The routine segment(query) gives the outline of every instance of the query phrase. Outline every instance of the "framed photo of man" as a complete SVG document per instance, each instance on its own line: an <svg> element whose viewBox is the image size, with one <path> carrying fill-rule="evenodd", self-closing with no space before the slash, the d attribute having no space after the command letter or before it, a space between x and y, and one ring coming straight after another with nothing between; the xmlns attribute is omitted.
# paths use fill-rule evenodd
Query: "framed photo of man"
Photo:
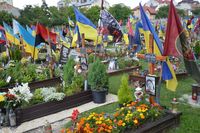
<svg viewBox="0 0 200 133"><path fill-rule="evenodd" d="M147 94L154 96L156 96L156 81L155 83L156 77L155 76L151 76L147 75L146 78L146 85L145 90Z"/></svg>

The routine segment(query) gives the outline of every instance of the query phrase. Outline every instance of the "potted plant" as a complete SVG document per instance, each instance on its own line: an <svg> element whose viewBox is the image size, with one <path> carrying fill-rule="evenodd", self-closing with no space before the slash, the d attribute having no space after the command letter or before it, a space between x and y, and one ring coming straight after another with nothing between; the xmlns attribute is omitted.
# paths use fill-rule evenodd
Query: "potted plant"
<svg viewBox="0 0 200 133"><path fill-rule="evenodd" d="M124 103L128 103L132 101L133 101L133 93L131 89L128 84L128 77L125 75L123 75L121 81L120 89L118 91L118 98L119 106L123 106Z"/></svg>
<svg viewBox="0 0 200 133"><path fill-rule="evenodd" d="M106 87L108 83L108 76L106 71L106 67L103 63L102 64L98 58L95 62L89 65L88 78L88 83L91 87L93 98L94 103L104 103L106 100L106 94L107 90Z"/></svg>

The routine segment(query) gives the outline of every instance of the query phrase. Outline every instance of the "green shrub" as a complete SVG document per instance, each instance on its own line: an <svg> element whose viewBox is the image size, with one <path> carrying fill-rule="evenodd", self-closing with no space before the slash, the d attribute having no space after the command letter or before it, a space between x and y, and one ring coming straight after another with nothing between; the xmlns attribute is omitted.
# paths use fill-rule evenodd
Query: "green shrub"
<svg viewBox="0 0 200 133"><path fill-rule="evenodd" d="M132 97L133 93L131 89L128 84L128 77L125 75L123 75L121 81L120 89L118 91L118 101L120 104L127 103L133 101L133 95Z"/></svg>
<svg viewBox="0 0 200 133"><path fill-rule="evenodd" d="M89 65L88 78L88 83L91 87L92 90L100 90L105 89L106 85L107 87L108 81L108 77L106 69L106 67L103 63L102 64L98 58L95 62Z"/></svg>
<svg viewBox="0 0 200 133"><path fill-rule="evenodd" d="M117 61L119 68L120 69L125 69L125 68L139 65L139 62L137 61L135 61L130 58L119 58Z"/></svg>
<svg viewBox="0 0 200 133"><path fill-rule="evenodd" d="M200 41L197 41L195 44L194 51L196 54L200 55Z"/></svg>
<svg viewBox="0 0 200 133"><path fill-rule="evenodd" d="M64 66L63 69L63 73L64 87L65 87L69 86L72 82L74 75L75 70L74 69L75 61L71 58L69 58L67 62Z"/></svg>
<svg viewBox="0 0 200 133"><path fill-rule="evenodd" d="M94 54L90 54L88 57L88 64L90 64L94 62L95 58Z"/></svg>

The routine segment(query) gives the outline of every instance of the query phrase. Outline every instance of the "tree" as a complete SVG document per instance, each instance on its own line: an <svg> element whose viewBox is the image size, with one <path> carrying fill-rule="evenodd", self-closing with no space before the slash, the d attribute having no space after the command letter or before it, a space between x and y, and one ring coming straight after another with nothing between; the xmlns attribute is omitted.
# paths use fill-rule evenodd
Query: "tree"
<svg viewBox="0 0 200 133"><path fill-rule="evenodd" d="M169 6L163 6L161 7L160 7L156 15L157 20L158 19L161 18L167 18L168 16ZM178 14L182 17L186 16L185 15L185 11L180 9L176 9Z"/></svg>
<svg viewBox="0 0 200 133"><path fill-rule="evenodd" d="M12 18L13 18L15 17L11 14L4 11L0 11L0 25L4 24L3 23L3 21L9 24L13 23L12 22Z"/></svg>
<svg viewBox="0 0 200 133"><path fill-rule="evenodd" d="M124 5L120 4L117 4L109 8L109 12L112 14L115 19L119 21L120 20L127 20L128 17L132 12L130 8Z"/></svg>
<svg viewBox="0 0 200 133"><path fill-rule="evenodd" d="M192 10L192 13L196 16L200 16L200 8L195 8L197 9Z"/></svg>
<svg viewBox="0 0 200 133"><path fill-rule="evenodd" d="M87 10L86 10L85 14L87 18L89 18L96 26L98 23L98 22L100 14L100 7L98 6L94 6L92 7Z"/></svg>

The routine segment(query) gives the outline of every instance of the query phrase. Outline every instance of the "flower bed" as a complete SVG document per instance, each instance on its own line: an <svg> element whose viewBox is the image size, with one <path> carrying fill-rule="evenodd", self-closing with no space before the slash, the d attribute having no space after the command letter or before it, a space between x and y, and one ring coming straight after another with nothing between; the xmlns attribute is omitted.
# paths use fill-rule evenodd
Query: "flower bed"
<svg viewBox="0 0 200 133"><path fill-rule="evenodd" d="M62 82L60 78L61 77L57 77L49 79L38 81L32 82L28 84L31 90L32 91L36 89L37 88L47 87L50 86L54 86L61 83ZM8 92L8 89L12 88L16 85L8 85L10 86L0 88L0 92Z"/></svg>
<svg viewBox="0 0 200 133"><path fill-rule="evenodd" d="M63 100L59 101L54 101L43 103L36 105L30 106L32 107L22 108L17 108L15 111L17 118L17 125L19 125L24 122L27 121L28 121L41 117L55 113L56 113L63 110L75 107L92 101L92 95L91 91L84 91L77 94L75 94L71 96L66 96Z"/></svg>
<svg viewBox="0 0 200 133"><path fill-rule="evenodd" d="M78 118L78 114L76 114L76 119L73 117L72 121L72 125L70 128L64 129L63 128L62 132L74 133L72 132L86 132L91 133L95 132L100 133L110 133L112 132L117 133L121 132L128 133L137 132L135 133L154 132L159 132L175 126L179 123L181 113L173 114L164 110L159 106L151 105L140 102L133 102L129 104L128 104L121 108L116 110L117 111L113 114L109 114L103 113L98 114L94 112L87 115L86 117ZM74 112L73 114L72 116L74 116Z"/></svg>

